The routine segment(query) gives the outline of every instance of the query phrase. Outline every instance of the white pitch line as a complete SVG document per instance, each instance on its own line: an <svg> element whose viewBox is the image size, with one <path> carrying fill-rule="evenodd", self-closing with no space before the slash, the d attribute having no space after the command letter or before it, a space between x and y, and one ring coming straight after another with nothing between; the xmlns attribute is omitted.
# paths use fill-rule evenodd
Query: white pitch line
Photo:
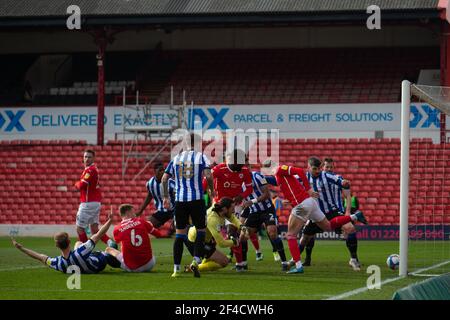
<svg viewBox="0 0 450 320"><path fill-rule="evenodd" d="M319 297L330 296L325 294L282 294L278 294L246 292L183 292L171 291L149 290L88 290L82 289L78 290L60 289L24 289L6 288L2 288L3 292L9 291L10 292L56 292L79 293L114 293L121 294L125 293L132 294L160 294L183 295L208 295L225 296L225 295L240 296L270 297Z"/></svg>
<svg viewBox="0 0 450 320"><path fill-rule="evenodd" d="M43 264L42 266L26 266L18 267L8 268L0 269L0 272L9 271L16 271L20 270L33 269L44 268Z"/></svg>
<svg viewBox="0 0 450 320"><path fill-rule="evenodd" d="M366 287L362 287L357 289L346 292L343 293L339 295L333 296L325 300L339 300L344 299L357 294L362 293L369 290L370 289ZM444 262L425 268L420 269L411 274L413 276L420 273L433 269L438 268L442 266L450 263L450 261L444 261ZM397 281L401 279L405 279L408 277L403 277L399 277L387 279L381 282L381 287L385 284Z"/></svg>

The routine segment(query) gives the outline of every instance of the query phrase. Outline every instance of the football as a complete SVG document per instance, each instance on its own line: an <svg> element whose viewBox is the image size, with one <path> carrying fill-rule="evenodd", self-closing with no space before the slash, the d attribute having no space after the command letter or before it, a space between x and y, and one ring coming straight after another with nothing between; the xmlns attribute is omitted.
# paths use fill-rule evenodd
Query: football
<svg viewBox="0 0 450 320"><path fill-rule="evenodd" d="M387 259L386 264L387 262L387 266L391 269L394 270L398 269L400 260L400 258L398 254L391 254Z"/></svg>

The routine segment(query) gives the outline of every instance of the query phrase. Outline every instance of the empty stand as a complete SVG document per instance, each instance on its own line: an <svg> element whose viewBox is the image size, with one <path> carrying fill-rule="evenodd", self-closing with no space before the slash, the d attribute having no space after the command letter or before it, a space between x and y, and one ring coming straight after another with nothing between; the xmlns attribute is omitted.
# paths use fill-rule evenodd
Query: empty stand
<svg viewBox="0 0 450 320"><path fill-rule="evenodd" d="M8 182L0 185L1 208L0 223L4 224L19 223L42 224L73 224L79 203L79 196L73 185L83 170L82 153L87 146L85 141L2 141L0 145L0 179ZM323 157L332 155L336 162L336 171L351 181L353 193L359 198L361 207L371 224L397 225L399 214L400 140L395 139L285 139L280 141L280 162L291 165L305 166L308 156L312 154ZM439 149L444 148L439 154L446 154L450 149L449 145L436 147L427 140L411 144L412 171L411 178L411 209L413 223L441 224L450 222L450 178L436 180L434 175L427 172L429 162L415 162L417 152L425 147ZM122 203L131 203L138 207L146 197L145 182L153 173L151 167L135 181L130 180L144 165L144 159L133 159L129 165L126 180L122 180L121 169L121 141L110 141L105 147L89 146L97 152L97 161L100 172L103 193L102 222L112 206L116 209ZM378 158L373 151L382 147L386 151L390 151L392 158ZM290 209L287 205L282 211L282 216L278 218L282 224L286 224ZM450 166L449 157L435 159L442 164ZM146 211L147 216L154 208L150 207ZM138 147L145 150L145 142ZM360 151L360 155L356 157L354 151ZM340 146L338 154L335 149ZM349 144L355 148L349 149Z"/></svg>

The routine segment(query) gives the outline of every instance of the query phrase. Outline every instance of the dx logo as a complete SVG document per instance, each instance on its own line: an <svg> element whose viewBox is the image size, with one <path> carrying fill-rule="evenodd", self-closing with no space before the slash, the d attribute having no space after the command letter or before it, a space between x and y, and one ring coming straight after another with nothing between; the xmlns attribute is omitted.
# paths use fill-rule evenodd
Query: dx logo
<svg viewBox="0 0 450 320"><path fill-rule="evenodd" d="M214 108L207 108L206 110L207 112L200 108L194 108L189 110L189 114L188 118L189 124L189 129L194 129L194 125L196 121L200 121L203 129L214 129L218 128L224 130L229 129L229 128L224 119L225 116L229 110L229 108L222 108L218 110Z"/></svg>
<svg viewBox="0 0 450 320"><path fill-rule="evenodd" d="M26 130L25 129L21 123L20 120L24 114L26 110L19 110L15 112L14 112L10 110L3 110L5 111L0 111L0 130L3 130L2 129L6 132L12 132L14 129L20 132L24 132Z"/></svg>
<svg viewBox="0 0 450 320"><path fill-rule="evenodd" d="M410 112L410 128L429 128L433 126L440 129L440 110L433 108L428 105L421 105L420 107L415 105L411 105Z"/></svg>

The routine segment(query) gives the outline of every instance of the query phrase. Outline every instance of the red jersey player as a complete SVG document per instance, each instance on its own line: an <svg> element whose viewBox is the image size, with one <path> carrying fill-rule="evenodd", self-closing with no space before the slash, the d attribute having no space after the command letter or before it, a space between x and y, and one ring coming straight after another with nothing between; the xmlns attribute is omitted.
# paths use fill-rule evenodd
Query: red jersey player
<svg viewBox="0 0 450 320"><path fill-rule="evenodd" d="M216 195L214 198L214 203L218 203L221 199L225 197L233 199L235 206L235 213L239 214L242 209L242 201L253 193L252 180L252 174L248 167L244 166L245 162L245 154L242 150L236 149L228 155L227 154L226 163L219 164L213 168L212 173ZM236 271L243 271L245 266L242 255L242 247L241 243L238 247L234 247L231 249L236 258ZM243 192L243 184L247 188ZM244 238L243 234L240 238Z"/></svg>
<svg viewBox="0 0 450 320"><path fill-rule="evenodd" d="M236 205L240 205L243 200L253 192L252 181L252 175L250 170L244 166L245 162L245 154L240 150L235 149L232 153L228 155L225 163L218 164L213 168L212 172L214 183L214 190L216 191L216 195L214 198L214 204L224 197L232 198ZM246 189L243 193L243 183L246 187Z"/></svg>
<svg viewBox="0 0 450 320"><path fill-rule="evenodd" d="M114 239L119 243L121 243L121 252L109 246L105 251L115 257L120 263L120 268L129 272L146 272L151 270L155 264L155 258L152 253L151 241L149 235L151 234L157 237L161 237L161 233L148 221L143 217L136 217L133 206L128 204L124 204L119 207L119 211L122 218L121 223L114 228Z"/></svg>
<svg viewBox="0 0 450 320"><path fill-rule="evenodd" d="M277 184L281 189L285 197L291 204L293 208L289 217L288 224L288 231L286 236L291 254L295 264L287 273L303 273L303 268L300 257L300 252L297 241L297 236L305 223L309 219L316 223L323 231L330 231L343 225L351 221L359 221L366 223L364 216L360 213L347 216L338 216L328 221L315 199L320 195L311 188L311 187L303 169L285 165L279 166L271 160L264 161L263 167L270 168L273 175L275 176Z"/></svg>
<svg viewBox="0 0 450 320"><path fill-rule="evenodd" d="M102 198L99 181L99 173L95 163L94 164L95 156L95 152L92 150L86 150L83 156L83 160L85 167L79 181L75 182L75 188L80 191L80 205L77 213L76 220L77 231L79 240L84 243L88 240L85 230L89 225L92 234L98 233L99 216L101 208L101 202ZM105 234L101 239L104 243L108 243L109 237Z"/></svg>

